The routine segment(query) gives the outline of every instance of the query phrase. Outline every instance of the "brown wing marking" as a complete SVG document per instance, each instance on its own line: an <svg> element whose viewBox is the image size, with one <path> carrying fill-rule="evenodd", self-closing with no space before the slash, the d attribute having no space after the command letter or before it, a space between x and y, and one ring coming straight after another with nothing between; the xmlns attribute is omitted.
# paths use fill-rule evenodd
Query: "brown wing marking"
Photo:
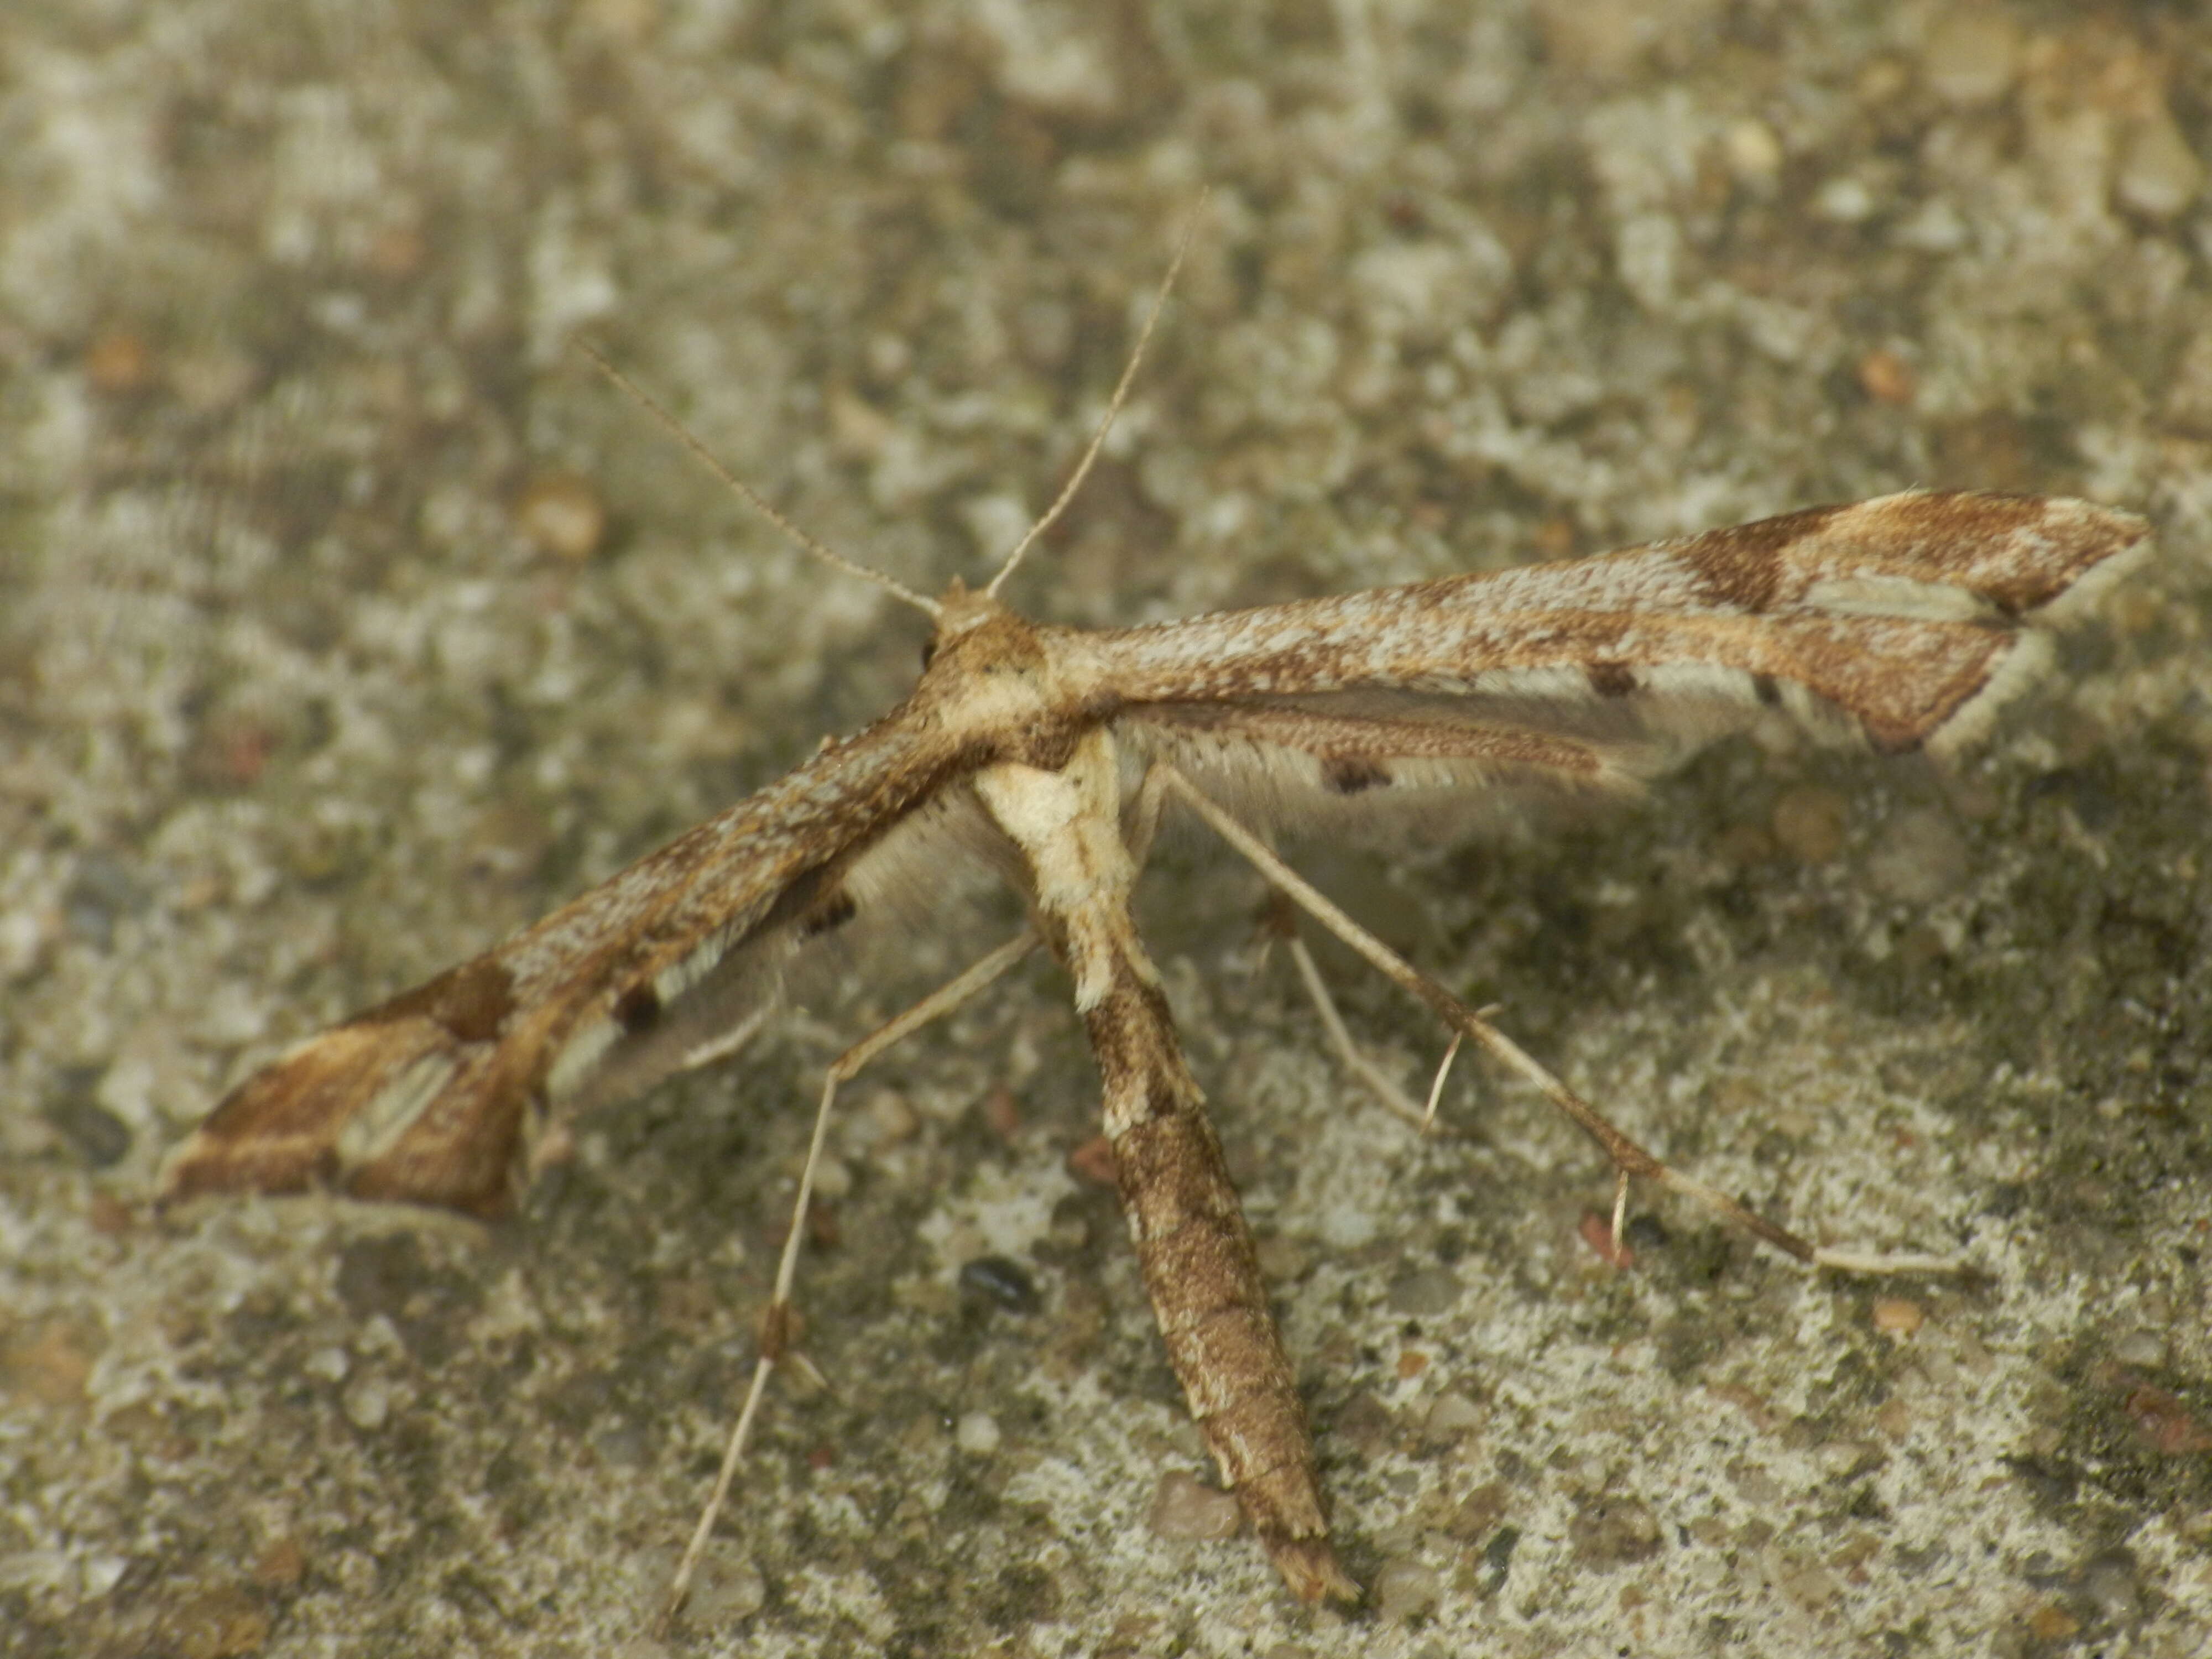
<svg viewBox="0 0 2212 1659"><path fill-rule="evenodd" d="M2038 646L2018 622L2118 574L2148 534L2142 519L2075 501L1917 492L1806 512L1603 556L1115 631L1091 642L1125 705L1206 702L1383 691L1486 700L1501 724L1514 701L1539 710L1602 704L1634 714L1694 702L1753 708L1776 696L1808 716L1824 706L1843 710L1881 749L1952 744L1973 736L2039 662Z"/></svg>
<svg viewBox="0 0 2212 1659"><path fill-rule="evenodd" d="M310 1039L237 1086L171 1158L161 1181L164 1202L214 1191L328 1189L368 1199L398 1199L489 1216L510 1205L531 1146L552 1111L584 1090L611 1054L661 1026L667 1006L703 984L740 987L753 999L772 995L783 955L795 941L835 929L844 911L836 873L936 791L961 762L901 710L690 832L490 951ZM733 1024L745 1012L735 1001L721 1013Z"/></svg>

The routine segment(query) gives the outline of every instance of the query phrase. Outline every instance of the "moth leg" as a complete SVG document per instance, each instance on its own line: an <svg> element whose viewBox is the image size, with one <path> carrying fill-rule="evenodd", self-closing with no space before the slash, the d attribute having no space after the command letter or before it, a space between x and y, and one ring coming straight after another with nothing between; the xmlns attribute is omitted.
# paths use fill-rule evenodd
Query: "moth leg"
<svg viewBox="0 0 2212 1659"><path fill-rule="evenodd" d="M1162 764L1155 763L1146 769L1133 803L1126 814L1122 838L1135 871L1141 872L1147 862L1170 782L1166 769Z"/></svg>
<svg viewBox="0 0 2212 1659"><path fill-rule="evenodd" d="M1610 1158L1622 1180L1645 1177L1703 1205L1758 1238L1806 1264L1855 1273L1942 1273L1959 1270L1956 1259L1921 1254L1873 1254L1817 1247L1711 1187L1674 1170L1621 1131L1491 1023L1390 949L1304 879L1260 839L1166 762L1153 764L1164 792L1176 796L1279 889L1390 980L1428 1006L1450 1027L1535 1086L1559 1110L1584 1131Z"/></svg>
<svg viewBox="0 0 2212 1659"><path fill-rule="evenodd" d="M697 1522L672 1579L655 1632L665 1633L682 1607L698 1564L730 1489L772 1372L788 1350L793 1326L793 1291L812 1185L823 1154L836 1091L884 1050L927 1024L953 1012L1025 957L1040 942L1036 932L1026 930L841 1054L829 1066L769 1307L763 1316L759 1355L740 1413L730 1436L711 1495Z"/></svg>
<svg viewBox="0 0 2212 1659"><path fill-rule="evenodd" d="M1433 1123L1438 1109L1445 1082L1464 1039L1462 1034L1455 1032L1436 1072L1422 1115L1422 1127L1425 1133ZM1617 1237L1620 1229L1620 1218L1616 1215L1615 1231Z"/></svg>
<svg viewBox="0 0 2212 1659"><path fill-rule="evenodd" d="M1385 1109L1427 1133L1434 1121L1433 1100L1427 1112L1416 1106L1392 1079L1360 1050L1348 1031L1314 959L1297 931L1295 909L1289 896L1278 889L1271 891L1268 914L1261 925L1273 935L1285 941L1287 951L1341 1064ZM1170 770L1157 763L1146 771L1128 814L1123 836L1133 865L1141 872L1156 835L1160 814L1169 787Z"/></svg>
<svg viewBox="0 0 2212 1659"><path fill-rule="evenodd" d="M1286 951L1342 1066L1352 1074L1384 1109L1426 1133L1434 1121L1434 1111L1417 1106L1393 1079L1360 1049L1348 1030L1310 949L1298 933L1293 899L1279 888L1271 890L1267 916L1262 924L1285 942Z"/></svg>

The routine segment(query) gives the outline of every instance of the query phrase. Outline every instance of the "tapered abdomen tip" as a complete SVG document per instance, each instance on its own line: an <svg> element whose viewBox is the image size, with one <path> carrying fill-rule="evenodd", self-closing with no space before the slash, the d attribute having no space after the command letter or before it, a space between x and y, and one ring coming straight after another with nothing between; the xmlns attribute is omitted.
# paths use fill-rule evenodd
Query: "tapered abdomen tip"
<svg viewBox="0 0 2212 1659"><path fill-rule="evenodd" d="M1264 1539L1270 1557L1288 1589L1302 1602L1314 1605L1326 1601L1356 1604L1364 1595L1358 1585L1345 1573L1328 1538Z"/></svg>

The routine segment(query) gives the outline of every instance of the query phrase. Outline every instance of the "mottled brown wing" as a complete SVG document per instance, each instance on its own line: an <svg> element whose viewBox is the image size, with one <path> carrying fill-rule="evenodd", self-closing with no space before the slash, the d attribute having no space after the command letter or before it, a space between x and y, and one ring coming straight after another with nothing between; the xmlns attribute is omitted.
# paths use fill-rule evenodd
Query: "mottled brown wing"
<svg viewBox="0 0 2212 1659"><path fill-rule="evenodd" d="M1514 784L1587 791L1628 787L1701 742L1779 706L1811 726L1855 730L1879 750L1947 749L1973 738L2044 662L2047 648L2029 622L2123 569L2148 533L2142 519L2071 500L1915 492L1805 512L1607 555L1116 631L1090 639L1121 701L1117 728L1138 750L1169 757L1257 823L1294 823L1422 795L1448 800Z"/></svg>
<svg viewBox="0 0 2212 1659"><path fill-rule="evenodd" d="M167 1162L161 1188L165 1201L212 1191L319 1189L495 1214L512 1200L534 1139L554 1115L641 1087L708 1050L727 1051L765 1012L792 957L850 920L868 895L867 869L899 831L924 828L950 761L904 708L854 738L829 745L792 774L701 825L493 950L304 1042L235 1088Z"/></svg>

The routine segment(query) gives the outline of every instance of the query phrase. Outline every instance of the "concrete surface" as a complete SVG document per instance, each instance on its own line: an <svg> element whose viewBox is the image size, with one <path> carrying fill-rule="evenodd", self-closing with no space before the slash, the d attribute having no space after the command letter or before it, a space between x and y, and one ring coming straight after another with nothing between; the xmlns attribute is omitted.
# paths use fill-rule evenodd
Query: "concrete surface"
<svg viewBox="0 0 2212 1659"><path fill-rule="evenodd" d="M572 6L99 1L0 14L0 1654L1499 1655L2200 1653L2212 1642L2212 1339L2206 1324L2212 437L2212 30L2190 6L1351 0L1207 5L580 1ZM2068 676L1958 772L1739 741L1616 819L1398 857L1311 856L1329 884L1663 1150L1824 1239L1962 1252L1975 1276L1936 1285L1810 1276L1644 1193L1634 1271L1609 1270L1577 1235L1605 1172L1523 1094L1463 1066L1441 1139L1414 1142L1342 1083L1280 962L1255 966L1252 880L1195 842L1164 857L1147 917L1267 1250L1364 1610L1316 1615L1289 1604L1253 1544L1162 1536L1152 1507L1202 1471L1108 1200L1066 1170L1096 1103L1062 986L1042 968L883 1063L837 1139L836 1233L806 1273L807 1349L828 1385L781 1389L690 1619L665 1645L641 1636L732 1411L819 1068L837 1042L1013 918L986 894L866 954L750 1056L594 1121L519 1218L493 1230L316 1200L149 1211L159 1157L235 1077L287 1041L478 949L869 716L908 683L917 622L784 548L563 345L585 330L801 522L926 588L987 569L1076 453L1201 185L1215 191L1185 280L1107 464L1017 595L1060 621L1130 620L1570 552L1924 482L2081 492L2155 517L2161 558L2067 645ZM1362 1037L1416 1087L1439 1046L1423 1018L1334 962ZM994 1252L1035 1279L1036 1311L994 1310L954 1275Z"/></svg>

